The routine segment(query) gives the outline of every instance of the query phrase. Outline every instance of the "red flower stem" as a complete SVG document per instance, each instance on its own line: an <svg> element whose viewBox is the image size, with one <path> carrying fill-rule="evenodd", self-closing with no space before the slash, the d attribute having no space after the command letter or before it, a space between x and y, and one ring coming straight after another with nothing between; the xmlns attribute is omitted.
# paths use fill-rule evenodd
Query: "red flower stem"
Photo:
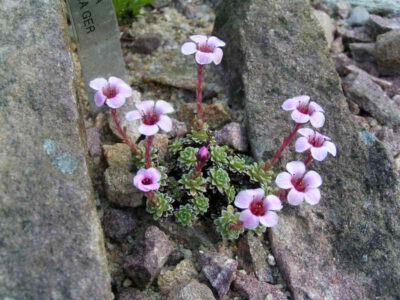
<svg viewBox="0 0 400 300"><path fill-rule="evenodd" d="M292 132L289 136L285 138L280 149L278 150L269 163L265 165L264 170L266 171L270 169L279 159L282 155L283 152L295 137L297 132L303 124L299 124L297 123Z"/></svg>
<svg viewBox="0 0 400 300"><path fill-rule="evenodd" d="M118 119L118 116L117 109L111 109L113 119L119 133L123 138L124 142L130 147L132 151L135 155L140 156L141 154L141 152L137 145L132 142L129 138L126 133L122 128L120 123Z"/></svg>
<svg viewBox="0 0 400 300"><path fill-rule="evenodd" d="M229 228L230 230L235 231L240 229L243 228L243 222L239 220L235 223L230 225Z"/></svg>
<svg viewBox="0 0 400 300"><path fill-rule="evenodd" d="M196 178L200 176L202 170L206 164L208 162L202 162L198 161L196 166L194 170L194 176L192 177Z"/></svg>
<svg viewBox="0 0 400 300"><path fill-rule="evenodd" d="M310 151L309 153L308 151L308 156L305 162L305 166L308 167L310 166L313 160L313 158Z"/></svg>
<svg viewBox="0 0 400 300"><path fill-rule="evenodd" d="M147 142L146 145L145 150L146 148L145 157L145 165L146 169L151 167L151 149L154 138L154 134L153 136L147 136L146 141Z"/></svg>
<svg viewBox="0 0 400 300"><path fill-rule="evenodd" d="M158 206L159 204L159 203L156 196L155 196L154 192L150 191L151 192L146 192L145 195L154 205Z"/></svg>
<svg viewBox="0 0 400 300"><path fill-rule="evenodd" d="M202 95L202 90L203 76L204 66L200 64L197 64L197 74L198 80L197 84L196 93L197 111L198 115L199 129L202 129L203 127L203 120Z"/></svg>

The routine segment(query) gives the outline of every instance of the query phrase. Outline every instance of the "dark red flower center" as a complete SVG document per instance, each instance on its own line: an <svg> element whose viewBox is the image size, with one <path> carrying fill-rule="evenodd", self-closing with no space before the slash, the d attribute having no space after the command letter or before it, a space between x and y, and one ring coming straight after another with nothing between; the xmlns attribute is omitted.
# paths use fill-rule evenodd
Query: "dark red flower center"
<svg viewBox="0 0 400 300"><path fill-rule="evenodd" d="M319 135L313 134L308 137L308 142L315 147L320 147L324 144L325 140L324 137Z"/></svg>
<svg viewBox="0 0 400 300"><path fill-rule="evenodd" d="M300 104L297 108L297 110L304 114L312 115L311 114L315 111L310 107L309 103L304 103Z"/></svg>
<svg viewBox="0 0 400 300"><path fill-rule="evenodd" d="M117 95L117 91L115 87L114 87L109 84L106 85L108 86L105 86L102 90L102 91L104 95L105 96L109 99L115 97Z"/></svg>
<svg viewBox="0 0 400 300"><path fill-rule="evenodd" d="M142 180L142 184L147 185L151 184L152 182L153 181L149 178L145 178Z"/></svg>
<svg viewBox="0 0 400 300"><path fill-rule="evenodd" d="M306 188L306 182L304 180L303 176L301 177L293 176L291 181L296 190L303 193Z"/></svg>
<svg viewBox="0 0 400 300"><path fill-rule="evenodd" d="M215 47L210 45L206 43L203 43L198 45L198 50L202 51L200 52L213 53Z"/></svg>
<svg viewBox="0 0 400 300"><path fill-rule="evenodd" d="M267 209L264 204L263 200L258 200L256 199L252 201L249 208L253 215L258 216L262 216L266 214Z"/></svg>
<svg viewBox="0 0 400 300"><path fill-rule="evenodd" d="M154 109L150 111L145 113L142 118L142 122L146 125L152 125L156 124L159 120L159 116Z"/></svg>

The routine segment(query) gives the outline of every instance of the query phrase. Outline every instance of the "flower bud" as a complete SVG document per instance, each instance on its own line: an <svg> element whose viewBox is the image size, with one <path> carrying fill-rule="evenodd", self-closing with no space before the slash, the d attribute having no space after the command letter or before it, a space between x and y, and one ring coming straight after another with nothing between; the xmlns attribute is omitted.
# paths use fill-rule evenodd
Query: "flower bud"
<svg viewBox="0 0 400 300"><path fill-rule="evenodd" d="M210 158L210 154L207 148L208 147L202 146L197 153L197 160L202 163L205 164Z"/></svg>

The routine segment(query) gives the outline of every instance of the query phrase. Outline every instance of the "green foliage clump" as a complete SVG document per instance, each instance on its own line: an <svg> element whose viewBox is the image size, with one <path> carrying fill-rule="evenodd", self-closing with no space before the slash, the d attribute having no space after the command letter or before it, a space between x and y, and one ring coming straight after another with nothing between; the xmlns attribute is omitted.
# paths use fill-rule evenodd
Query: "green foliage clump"
<svg viewBox="0 0 400 300"><path fill-rule="evenodd" d="M207 179L202 176L195 176L193 172L189 172L189 173L182 175L182 177L179 181L182 185L188 192L189 194L194 196L195 195L199 192L206 192L206 189Z"/></svg>
<svg viewBox="0 0 400 300"><path fill-rule="evenodd" d="M199 149L197 148L192 147L188 147L181 151L178 161L184 168L188 168L193 167L196 165L197 160L196 155Z"/></svg>
<svg viewBox="0 0 400 300"><path fill-rule="evenodd" d="M164 213L172 211L173 209L172 205L173 199L169 196L165 194L159 192L155 192L155 196L157 200L156 204L151 201L151 200L147 199L146 204L146 211L153 215L153 218L156 220L160 218Z"/></svg>
<svg viewBox="0 0 400 300"><path fill-rule="evenodd" d="M210 169L211 183L217 188L220 193L224 193L225 189L230 187L229 186L230 180L229 175L224 169L220 168L212 167L214 168Z"/></svg>
<svg viewBox="0 0 400 300"><path fill-rule="evenodd" d="M214 221L215 224L218 232L221 234L222 238L226 240L230 240L237 239L242 232L244 231L243 227L239 226L238 225L240 215L239 213L235 213L234 210L233 206L229 205L226 210L222 210L221 215L221 216Z"/></svg>
<svg viewBox="0 0 400 300"><path fill-rule="evenodd" d="M211 152L210 150L211 156L211 160L219 166L223 166L228 164L228 160L227 148L226 146L213 146L215 147L211 147Z"/></svg>
<svg viewBox="0 0 400 300"><path fill-rule="evenodd" d="M175 212L175 216L177 221L181 224L185 226L188 226L192 224L196 217L196 214L193 208L190 204L186 204L186 205L180 207L178 211Z"/></svg>
<svg viewBox="0 0 400 300"><path fill-rule="evenodd" d="M114 7L117 15L117 19L122 20L127 14L132 13L135 17L139 12L141 8L153 2L155 0L113 0Z"/></svg>
<svg viewBox="0 0 400 300"><path fill-rule="evenodd" d="M203 213L207 212L207 211L209 207L209 199L203 195L199 195L190 200L193 204L194 209L197 214Z"/></svg>

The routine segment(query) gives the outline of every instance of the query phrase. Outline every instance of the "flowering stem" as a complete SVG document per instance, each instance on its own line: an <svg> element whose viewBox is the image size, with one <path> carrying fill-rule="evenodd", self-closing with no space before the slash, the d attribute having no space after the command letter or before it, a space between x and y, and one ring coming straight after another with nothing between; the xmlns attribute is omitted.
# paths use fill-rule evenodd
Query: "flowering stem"
<svg viewBox="0 0 400 300"><path fill-rule="evenodd" d="M151 192L146 192L145 195L154 205L158 206L159 204L159 203L156 196L155 196L154 192L150 191Z"/></svg>
<svg viewBox="0 0 400 300"><path fill-rule="evenodd" d="M146 148L145 157L145 163L146 169L151 167L151 149L154 138L154 134L153 136L147 136L146 141L147 142L146 145L145 150Z"/></svg>
<svg viewBox="0 0 400 300"><path fill-rule="evenodd" d="M202 129L203 127L203 120L202 95L202 88L203 76L204 66L200 64L197 64L197 72L198 80L197 84L196 93L197 111L198 115L199 129Z"/></svg>
<svg viewBox="0 0 400 300"><path fill-rule="evenodd" d="M139 156L141 155L141 151L140 150L129 138L126 133L122 128L120 123L118 119L118 114L116 109L111 109L113 119L119 133L123 138L124 142L130 147L132 151L135 155Z"/></svg>
<svg viewBox="0 0 400 300"><path fill-rule="evenodd" d="M313 160L313 158L311 154L311 151L310 153L309 151L308 156L305 162L305 166L308 167L310 166Z"/></svg>
<svg viewBox="0 0 400 300"><path fill-rule="evenodd" d="M207 162L204 162L198 161L196 166L194 170L194 178L196 178L200 176L202 170Z"/></svg>
<svg viewBox="0 0 400 300"><path fill-rule="evenodd" d="M296 135L297 131L299 130L302 125L297 123L293 130L289 136L285 138L280 149L278 150L269 163L264 166L264 170L266 171L270 169L279 159L282 155L283 152L291 142Z"/></svg>
<svg viewBox="0 0 400 300"><path fill-rule="evenodd" d="M241 229L242 227L243 229L243 225L244 225L242 221L240 220L237 221L237 222L230 225L229 228L232 231L236 231Z"/></svg>

